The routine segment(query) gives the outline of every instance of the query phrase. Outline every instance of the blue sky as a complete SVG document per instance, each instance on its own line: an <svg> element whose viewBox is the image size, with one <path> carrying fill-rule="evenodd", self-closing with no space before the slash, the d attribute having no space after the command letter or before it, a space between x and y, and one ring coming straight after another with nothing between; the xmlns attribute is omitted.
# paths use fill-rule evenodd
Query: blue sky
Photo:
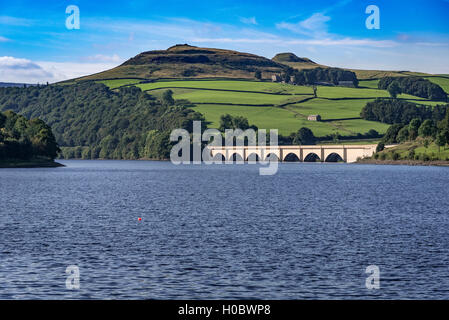
<svg viewBox="0 0 449 320"><path fill-rule="evenodd" d="M258 54L270 58L279 52L293 52L299 56L309 58L319 63L332 66L365 69L408 70L435 73L449 73L449 0L379 1L353 1L349 0L325 1L288 1L282 0L234 1L230 0L188 1L114 1L26 1L22 0L8 1L0 0L0 82L52 82L101 71L115 66L143 51L166 48L178 43L187 43L199 46L231 49ZM66 7L70 5L77 5L80 11L80 30L67 30L65 23L67 16ZM365 22L368 16L365 12L367 5L376 5L380 11L380 29L366 29Z"/></svg>

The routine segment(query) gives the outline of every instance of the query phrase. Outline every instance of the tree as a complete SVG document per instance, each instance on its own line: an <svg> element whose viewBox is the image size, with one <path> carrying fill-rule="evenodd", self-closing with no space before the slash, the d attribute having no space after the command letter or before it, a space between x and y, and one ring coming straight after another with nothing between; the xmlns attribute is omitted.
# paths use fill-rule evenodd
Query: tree
<svg viewBox="0 0 449 320"><path fill-rule="evenodd" d="M303 127L298 130L293 139L293 144L298 145L313 145L316 143L316 139L313 133L309 128Z"/></svg>
<svg viewBox="0 0 449 320"><path fill-rule="evenodd" d="M398 94L401 94L402 92L402 91L399 85L396 81L394 81L388 86L387 90L392 98L396 99Z"/></svg>
<svg viewBox="0 0 449 320"><path fill-rule="evenodd" d="M437 138L443 147L447 144L449 144L449 129L443 129L445 130L440 130L438 134ZM438 145L438 140L437 143Z"/></svg>
<svg viewBox="0 0 449 320"><path fill-rule="evenodd" d="M370 129L367 133L366 135L369 137L370 137L374 138L379 137L379 133L375 130L374 129Z"/></svg>
<svg viewBox="0 0 449 320"><path fill-rule="evenodd" d="M414 140L417 138L418 134L419 127L421 126L421 121L419 118L415 118L410 121L408 130L409 132L409 136L410 140Z"/></svg>
<svg viewBox="0 0 449 320"><path fill-rule="evenodd" d="M6 116L0 112L0 127L1 129L4 125L6 121Z"/></svg>
<svg viewBox="0 0 449 320"><path fill-rule="evenodd" d="M227 114L220 116L220 123L219 130L223 132L227 129L237 129L246 130L251 128L252 129L256 131L259 129L257 127L253 125L249 125L248 119L242 116L236 116L234 117L228 114Z"/></svg>
<svg viewBox="0 0 449 320"><path fill-rule="evenodd" d="M429 137L434 135L436 131L436 128L432 120L427 119L427 120L424 121L419 128L418 132L419 136L424 137Z"/></svg>
<svg viewBox="0 0 449 320"><path fill-rule="evenodd" d="M339 134L338 132L334 132L333 134L332 132L332 138L333 142L337 144L338 142L339 144Z"/></svg>
<svg viewBox="0 0 449 320"><path fill-rule="evenodd" d="M221 116L220 117L220 123L219 130L223 132L227 129L233 129L233 118L230 114L226 114Z"/></svg>
<svg viewBox="0 0 449 320"><path fill-rule="evenodd" d="M233 121L233 128L236 129L246 130L247 129L250 127L249 124L248 119L242 116L236 116L235 118L234 116L232 123Z"/></svg>
<svg viewBox="0 0 449 320"><path fill-rule="evenodd" d="M255 71L255 78L259 80L263 79L262 78L262 74L260 70L256 70L258 71Z"/></svg>
<svg viewBox="0 0 449 320"><path fill-rule="evenodd" d="M385 143L397 143L397 136L399 131L403 126L400 124L392 124L387 130L382 140Z"/></svg>
<svg viewBox="0 0 449 320"><path fill-rule="evenodd" d="M376 152L380 152L384 150L385 148L385 144L383 142L379 142L376 148Z"/></svg>
<svg viewBox="0 0 449 320"><path fill-rule="evenodd" d="M160 132L156 130L150 130L147 134L145 145L145 153L144 157L152 159L165 159L169 157L170 153L170 145L169 134L164 132Z"/></svg>
<svg viewBox="0 0 449 320"><path fill-rule="evenodd" d="M436 141L435 141L438 146L439 150L440 153L440 148L445 146L447 142L446 137L444 133L445 132L439 132L437 136Z"/></svg>
<svg viewBox="0 0 449 320"><path fill-rule="evenodd" d="M402 143L408 140L409 138L409 130L407 126L403 126L399 131L397 135L397 141L401 143Z"/></svg>
<svg viewBox="0 0 449 320"><path fill-rule="evenodd" d="M164 105L168 105L169 106L174 105L175 101L173 97L173 91L169 89L169 90L164 91L163 95L162 96L162 101Z"/></svg>
<svg viewBox="0 0 449 320"><path fill-rule="evenodd" d="M313 93L315 98L317 98L317 86L314 85L312 88L313 88Z"/></svg>

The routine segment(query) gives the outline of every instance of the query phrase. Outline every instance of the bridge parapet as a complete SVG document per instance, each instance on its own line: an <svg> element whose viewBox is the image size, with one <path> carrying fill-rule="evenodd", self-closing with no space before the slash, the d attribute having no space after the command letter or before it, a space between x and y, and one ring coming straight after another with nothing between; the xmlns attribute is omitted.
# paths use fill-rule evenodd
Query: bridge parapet
<svg viewBox="0 0 449 320"><path fill-rule="evenodd" d="M358 158L362 158L372 156L376 149L377 145L373 144L368 145L303 145L269 146L208 146L211 156L214 157L221 154L226 161L231 161L233 156L236 154L246 161L251 157L266 160L270 154L275 155L279 160L284 161L286 160L287 156L297 157L299 161L304 161L309 155L318 158L322 162L327 161L332 154L337 155L345 162L351 163L357 161Z"/></svg>

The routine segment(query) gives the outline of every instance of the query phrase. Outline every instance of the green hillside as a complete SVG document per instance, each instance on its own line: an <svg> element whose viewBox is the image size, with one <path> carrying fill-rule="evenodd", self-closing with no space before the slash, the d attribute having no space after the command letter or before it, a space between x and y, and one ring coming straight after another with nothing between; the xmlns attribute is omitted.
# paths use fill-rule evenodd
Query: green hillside
<svg viewBox="0 0 449 320"><path fill-rule="evenodd" d="M134 85L156 97L161 97L162 93L169 89L173 91L173 97L180 100L185 99L195 104L194 110L204 115L210 127L218 128L221 115L227 114L247 117L250 123L264 129L278 129L282 135L288 135L303 127L309 127L316 136L327 136L337 133L342 136L353 136L366 133L372 128L382 134L386 132L388 125L377 122L360 119L360 112L366 103L379 97L388 98L390 94L385 90L377 90L377 80L366 80L367 85L362 81L361 88L355 88L324 86L317 86L317 98L314 97L312 87L260 81L214 80L196 80L160 81L135 84L136 78L125 80L110 80L101 82L113 88L127 83ZM420 104L436 106L437 102L401 93L397 98ZM308 121L307 115L318 114L322 117L322 122Z"/></svg>
<svg viewBox="0 0 449 320"><path fill-rule="evenodd" d="M192 103L189 108L202 114L210 127L218 128L221 115L243 116L248 119L249 123L263 129L278 129L279 133L286 136L298 131L302 127L309 127L317 137L328 137L335 134L342 136L355 137L374 129L383 135L390 126L379 122L367 121L360 118L360 112L367 103L378 98L390 98L388 90L379 90L378 85L381 78L389 76L409 77L418 75L441 86L444 90L449 91L449 77L445 75L434 75L405 71L361 70L349 69L354 72L359 80L358 88L334 86L318 86L316 98L312 86L294 85L278 82L271 82L271 76L276 74L281 75L289 69L331 68L304 57L299 57L293 53L280 53L269 59L252 54L220 49L202 48L186 45L177 45L165 50L148 51L137 55L116 68L85 77L60 83L67 85L93 80L117 91L121 88L134 86L160 100L164 92L171 89L174 99L181 101L188 101ZM397 98L418 104L435 106L438 102L406 94L400 94ZM308 121L307 116L320 114L322 122ZM259 71L260 77L256 79Z"/></svg>

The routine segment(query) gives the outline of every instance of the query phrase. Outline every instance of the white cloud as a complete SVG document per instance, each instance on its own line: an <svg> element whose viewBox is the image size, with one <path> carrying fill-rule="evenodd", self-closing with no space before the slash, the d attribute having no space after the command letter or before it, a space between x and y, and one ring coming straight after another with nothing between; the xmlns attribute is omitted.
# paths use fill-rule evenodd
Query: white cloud
<svg viewBox="0 0 449 320"><path fill-rule="evenodd" d="M0 82L38 83L55 82L79 77L103 71L117 66L117 63L107 62L85 62L81 63L63 62L39 61L33 61L26 59L5 56L0 58Z"/></svg>
<svg viewBox="0 0 449 320"><path fill-rule="evenodd" d="M282 22L275 25L279 29L285 29L291 31L295 33L302 34L308 36L319 37L328 34L328 28L327 23L331 18L321 13L315 13L310 17L304 20L297 23L292 23Z"/></svg>
<svg viewBox="0 0 449 320"><path fill-rule="evenodd" d="M6 42L11 40L5 37L1 36L0 37L0 42Z"/></svg>
<svg viewBox="0 0 449 320"><path fill-rule="evenodd" d="M84 62L80 63L74 62L60 62L40 61L35 62L40 66L54 75L55 82L70 79L76 78L89 75L110 69L116 67L119 63L98 62L94 62L90 63Z"/></svg>
<svg viewBox="0 0 449 320"><path fill-rule="evenodd" d="M240 20L242 23L252 25L256 25L258 24L255 17L241 17Z"/></svg>
<svg viewBox="0 0 449 320"><path fill-rule="evenodd" d="M45 70L37 64L27 59L21 59L8 56L0 57L0 82L16 82L35 83L41 81L44 79L49 79L49 80L53 78L53 74Z"/></svg>

